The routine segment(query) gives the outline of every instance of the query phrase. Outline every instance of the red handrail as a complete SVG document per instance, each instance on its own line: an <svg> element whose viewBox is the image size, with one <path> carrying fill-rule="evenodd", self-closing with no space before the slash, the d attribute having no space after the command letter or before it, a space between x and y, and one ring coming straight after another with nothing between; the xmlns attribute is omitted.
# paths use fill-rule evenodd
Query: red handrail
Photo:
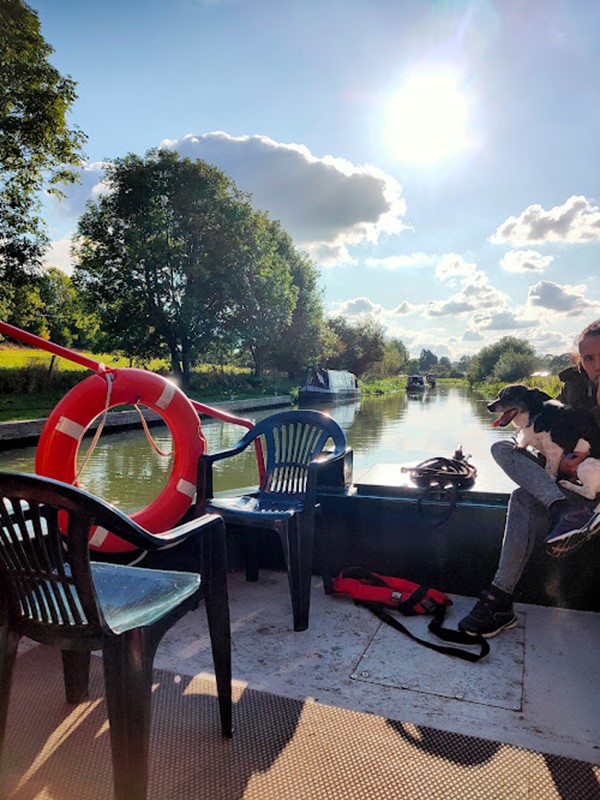
<svg viewBox="0 0 600 800"><path fill-rule="evenodd" d="M71 361L96 372L104 372L108 368L103 363L89 358L73 351L65 347L55 344L35 335L0 320L0 333L17 339L23 342L65 358Z"/></svg>
<svg viewBox="0 0 600 800"><path fill-rule="evenodd" d="M110 369L112 371L119 368L110 368L101 362L87 357L65 347L55 344L36 335L0 320L0 333L49 352L78 364L86 368L99 373L105 372ZM250 430L254 425L251 421L228 413L188 398L196 411L229 423L245 427ZM259 475L262 482L265 470L262 448L259 440L255 443Z"/></svg>

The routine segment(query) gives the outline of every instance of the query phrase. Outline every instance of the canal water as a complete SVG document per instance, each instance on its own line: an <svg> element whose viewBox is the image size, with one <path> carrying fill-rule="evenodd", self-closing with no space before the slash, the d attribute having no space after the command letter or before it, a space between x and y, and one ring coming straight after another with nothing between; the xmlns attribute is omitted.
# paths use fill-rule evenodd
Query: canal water
<svg viewBox="0 0 600 800"><path fill-rule="evenodd" d="M484 398L463 387L439 386L414 396L407 396L405 392L375 397L365 397L356 402L336 405L315 406L330 413L344 429L354 453L354 474L360 475L376 464L412 464L434 456L451 457L459 445L478 471L475 489L482 491L510 492L514 486L495 464L489 454L490 446L496 439L515 433L492 428L493 416L486 410ZM102 437L90 458L79 480L79 485L130 513L149 504L161 490L170 476L172 457L158 455L141 430L109 434ZM257 474L253 448L249 448L243 455L216 464L215 490L220 491L257 484ZM207 441L208 452L216 452L232 446L244 434L244 428L214 420L202 420L202 429ZM35 447L0 452L0 470L35 472ZM151 435L161 451L169 453L172 441L165 426L151 428ZM256 422L274 411L248 412L247 417ZM80 463L91 440L86 439L80 449Z"/></svg>

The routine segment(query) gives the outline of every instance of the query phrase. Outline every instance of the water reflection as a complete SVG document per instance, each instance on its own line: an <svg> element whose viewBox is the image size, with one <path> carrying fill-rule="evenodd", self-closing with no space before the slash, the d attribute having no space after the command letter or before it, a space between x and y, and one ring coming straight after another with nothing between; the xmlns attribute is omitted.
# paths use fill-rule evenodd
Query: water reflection
<svg viewBox="0 0 600 800"><path fill-rule="evenodd" d="M414 399L401 392L392 395L365 397L356 402L337 405L313 406L329 412L343 428L354 451L355 472L359 473L378 463L411 463L435 456L451 456L460 444L478 469L477 490L511 491L513 485L492 461L489 452L491 442L512 433L492 428L493 416L487 412L485 399L461 387L447 387L438 385L435 390L428 389ZM94 452L79 482L84 488L117 504L127 513L145 506L155 498L167 481L173 459L159 456L148 443L143 432L130 431L103 437ZM242 455L215 465L215 489L219 491L256 484L257 474L253 450L249 449ZM243 435L245 429L211 420L201 423L210 453L229 448ZM35 447L0 452L0 469L34 472ZM172 445L170 436L165 428L152 428L152 435L161 451L170 452ZM255 423L273 411L249 412L248 417Z"/></svg>

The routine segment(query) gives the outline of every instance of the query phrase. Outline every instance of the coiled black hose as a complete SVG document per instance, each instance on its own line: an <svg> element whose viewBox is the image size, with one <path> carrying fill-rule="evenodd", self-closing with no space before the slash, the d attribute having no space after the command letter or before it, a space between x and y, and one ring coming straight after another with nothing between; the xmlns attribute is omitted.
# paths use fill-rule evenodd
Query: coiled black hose
<svg viewBox="0 0 600 800"><path fill-rule="evenodd" d="M458 499L458 489L470 488L474 484L477 473L476 468L465 459L461 448L457 448L453 458L433 457L421 462L413 467L403 467L402 471L408 473L415 484L424 488L417 501L417 511L426 518L431 527L437 527L447 521L455 507ZM437 515L425 514L423 505L425 500L432 498L446 500L447 505L442 513Z"/></svg>

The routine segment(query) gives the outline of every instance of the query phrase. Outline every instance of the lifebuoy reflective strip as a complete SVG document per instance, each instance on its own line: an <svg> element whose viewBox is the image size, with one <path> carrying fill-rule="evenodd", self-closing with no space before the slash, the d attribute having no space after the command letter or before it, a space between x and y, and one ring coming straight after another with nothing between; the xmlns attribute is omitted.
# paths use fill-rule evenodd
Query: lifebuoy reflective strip
<svg viewBox="0 0 600 800"><path fill-rule="evenodd" d="M130 515L136 522L149 531L160 535L178 523L189 508L195 496L198 457L206 451L206 442L201 430L198 414L185 394L175 385L156 373L130 368L124 368L88 377L67 393L50 415L41 433L36 455L36 473L72 484L76 483L78 450L85 433L94 420L105 411L107 394L107 381L112 379L109 407L140 404L158 413L167 425L172 436L174 453L171 475L162 491L150 505ZM132 546L103 528L97 527L90 532L90 545L92 549L114 553L134 550Z"/></svg>

